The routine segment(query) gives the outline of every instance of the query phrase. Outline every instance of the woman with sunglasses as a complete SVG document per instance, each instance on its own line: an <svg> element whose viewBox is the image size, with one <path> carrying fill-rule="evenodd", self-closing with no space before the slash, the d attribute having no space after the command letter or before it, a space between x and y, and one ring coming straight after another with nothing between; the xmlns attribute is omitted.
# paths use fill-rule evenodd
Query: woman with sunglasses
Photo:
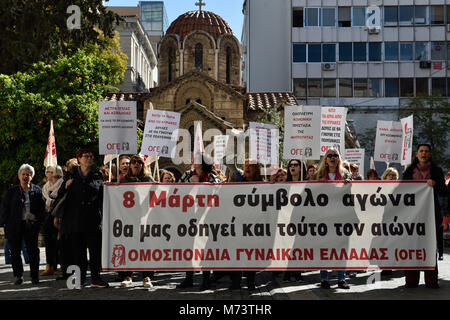
<svg viewBox="0 0 450 320"><path fill-rule="evenodd" d="M329 148L326 152L319 165L315 178L315 180L322 181L344 181L346 183L352 180L351 175L343 166L342 160L338 150L333 148ZM342 289L350 289L349 285L345 282L346 270L338 270L338 287ZM328 270L320 270L321 284L321 288L328 289L331 287L328 281Z"/></svg>
<svg viewBox="0 0 450 320"><path fill-rule="evenodd" d="M150 176L150 172L141 155L133 155L130 159L128 168L126 174L120 179L120 183L151 182L155 182L153 178ZM128 271L118 272L122 287L129 287L132 283L132 272ZM142 272L143 284L144 288L148 288L153 287L151 282L151 278L155 272L152 271Z"/></svg>
<svg viewBox="0 0 450 320"><path fill-rule="evenodd" d="M64 202L64 209L61 217L55 217L55 226L61 225L61 234L64 239L63 259L65 266L76 265L80 267L81 271L81 284L85 285L88 261L87 256L87 250L89 250L89 265L91 276L91 286L104 288L109 287L108 283L103 280L100 275L101 267L102 231L103 189L103 177L100 171L94 165L94 155L91 149L82 149L76 155L79 166L75 166L67 173L59 190L55 205L66 195ZM63 267L63 277L68 277L64 266Z"/></svg>
<svg viewBox="0 0 450 320"><path fill-rule="evenodd" d="M302 163L300 160L296 159L291 159L288 163L287 180L285 180L289 182L292 181L302 181L301 178L301 172L303 169L303 181L307 180L307 173L305 163ZM301 281L303 279L300 271L290 272L292 271L285 271L283 275L283 281L287 282L291 281L291 277L293 276L294 277L296 281Z"/></svg>
<svg viewBox="0 0 450 320"><path fill-rule="evenodd" d="M223 182L220 178L216 171L214 167L213 162L210 158L205 155L201 153L195 153L192 158L192 169L186 171L180 179L180 183L219 183ZM209 290L211 287L211 282L210 271L202 271L202 282L199 288L200 291ZM186 276L184 280L176 287L182 289L186 288L193 287L193 283L194 271L186 271Z"/></svg>

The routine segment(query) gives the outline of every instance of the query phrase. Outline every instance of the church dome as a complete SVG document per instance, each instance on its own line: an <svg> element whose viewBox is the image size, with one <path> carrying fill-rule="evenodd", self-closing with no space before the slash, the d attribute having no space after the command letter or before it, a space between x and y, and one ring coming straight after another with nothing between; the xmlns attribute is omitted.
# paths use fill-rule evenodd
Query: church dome
<svg viewBox="0 0 450 320"><path fill-rule="evenodd" d="M166 32L167 35L172 34L178 34L183 40L190 32L200 30L207 32L216 40L220 35L226 34L233 35L232 30L225 20L218 15L212 12L206 11L198 11L190 11L180 15L177 19L173 21L169 27Z"/></svg>

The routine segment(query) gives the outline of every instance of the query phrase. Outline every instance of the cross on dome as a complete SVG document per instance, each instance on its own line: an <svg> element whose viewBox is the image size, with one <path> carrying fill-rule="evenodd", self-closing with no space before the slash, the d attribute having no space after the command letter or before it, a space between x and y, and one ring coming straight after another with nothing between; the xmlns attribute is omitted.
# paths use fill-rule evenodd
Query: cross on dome
<svg viewBox="0 0 450 320"><path fill-rule="evenodd" d="M205 6L206 4L207 3L203 3L202 0L199 0L199 2L196 2L195 5L198 6L199 6L199 10L201 13L202 9L202 6Z"/></svg>

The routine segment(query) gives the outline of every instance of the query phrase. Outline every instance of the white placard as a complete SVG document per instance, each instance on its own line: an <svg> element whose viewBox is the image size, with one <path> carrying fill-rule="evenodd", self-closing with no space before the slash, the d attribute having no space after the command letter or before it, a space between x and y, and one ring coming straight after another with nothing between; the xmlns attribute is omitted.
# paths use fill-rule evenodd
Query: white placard
<svg viewBox="0 0 450 320"><path fill-rule="evenodd" d="M178 137L171 134L179 128L180 113L167 111L155 110L148 110L147 112L143 138L141 150L141 154L146 155L164 157L175 158L176 144Z"/></svg>
<svg viewBox="0 0 450 320"><path fill-rule="evenodd" d="M214 164L223 164L223 158L226 154L227 146L229 138L229 136L227 135L216 135L213 140L214 146Z"/></svg>
<svg viewBox="0 0 450 320"><path fill-rule="evenodd" d="M283 158L286 160L294 159L315 160L320 160L320 132L321 110L321 106L286 106L284 117L285 121L284 134L284 139Z"/></svg>
<svg viewBox="0 0 450 320"><path fill-rule="evenodd" d="M137 153L137 124L136 101L99 101L99 154L103 155L112 154L133 154Z"/></svg>
<svg viewBox="0 0 450 320"><path fill-rule="evenodd" d="M401 123L398 121L386 121L378 120L377 124L377 128L375 146L374 157L374 161L377 161L389 163L400 163L400 157L402 150L402 132Z"/></svg>
<svg viewBox="0 0 450 320"><path fill-rule="evenodd" d="M250 158L251 158L262 164L269 164L278 165L278 130L274 125L252 122L249 123L250 131Z"/></svg>
<svg viewBox="0 0 450 320"><path fill-rule="evenodd" d="M359 174L364 177L364 165L365 149L345 149L344 159L350 163L353 163L359 166Z"/></svg>
<svg viewBox="0 0 450 320"><path fill-rule="evenodd" d="M412 152L413 138L413 115L410 116L402 119L400 119L400 120L402 128L402 144L401 161L401 165L405 166L411 163Z"/></svg>
<svg viewBox="0 0 450 320"><path fill-rule="evenodd" d="M320 134L321 139L320 155L324 155L329 148L333 148L338 150L340 154L344 154L345 146L345 128L347 109L343 107L322 107L321 117Z"/></svg>

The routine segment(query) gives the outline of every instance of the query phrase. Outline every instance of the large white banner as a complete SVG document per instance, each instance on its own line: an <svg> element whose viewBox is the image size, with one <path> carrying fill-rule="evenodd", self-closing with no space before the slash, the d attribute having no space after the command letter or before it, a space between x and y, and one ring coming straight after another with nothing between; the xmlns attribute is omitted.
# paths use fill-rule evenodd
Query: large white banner
<svg viewBox="0 0 450 320"><path fill-rule="evenodd" d="M257 161L259 163L267 165L268 164L278 165L278 130L274 125L261 123L251 122L249 123L250 133L250 158Z"/></svg>
<svg viewBox="0 0 450 320"><path fill-rule="evenodd" d="M321 110L321 106L286 106L284 117L285 122L284 133L284 139L283 158L286 160L294 159L315 160L320 160L320 132Z"/></svg>
<svg viewBox="0 0 450 320"><path fill-rule="evenodd" d="M362 181L345 184L340 182L318 183L295 182L275 185L268 183L202 184L136 184L106 185L104 189L102 264L105 270L190 270L207 269L211 270L308 269L359 269L377 267L381 269L434 269L436 262L436 248L433 191L425 182L394 182Z"/></svg>
<svg viewBox="0 0 450 320"><path fill-rule="evenodd" d="M350 163L353 163L359 166L359 174L363 177L365 172L364 167L365 149L346 149L345 152L344 159Z"/></svg>
<svg viewBox="0 0 450 320"><path fill-rule="evenodd" d="M322 107L321 116L321 125L320 129L321 143L320 155L324 155L329 148L333 148L338 150L341 155L344 154L345 144L345 127L347 111L347 108L343 107Z"/></svg>
<svg viewBox="0 0 450 320"><path fill-rule="evenodd" d="M167 111L155 110L148 110L147 113L141 149L141 154L146 155L173 158L175 154L176 143L179 136L172 136L172 133L176 131L179 127L180 113Z"/></svg>
<svg viewBox="0 0 450 320"><path fill-rule="evenodd" d="M400 119L402 130L402 144L401 161L401 165L405 166L411 163L413 139L413 115L410 116L402 119Z"/></svg>
<svg viewBox="0 0 450 320"><path fill-rule="evenodd" d="M137 154L137 126L136 122L137 116L136 105L136 101L99 101L99 154L103 155L120 154Z"/></svg>
<svg viewBox="0 0 450 320"><path fill-rule="evenodd" d="M374 153L374 161L379 161L389 163L400 163L400 156L402 149L402 132L401 123L398 121L386 121L378 120Z"/></svg>

